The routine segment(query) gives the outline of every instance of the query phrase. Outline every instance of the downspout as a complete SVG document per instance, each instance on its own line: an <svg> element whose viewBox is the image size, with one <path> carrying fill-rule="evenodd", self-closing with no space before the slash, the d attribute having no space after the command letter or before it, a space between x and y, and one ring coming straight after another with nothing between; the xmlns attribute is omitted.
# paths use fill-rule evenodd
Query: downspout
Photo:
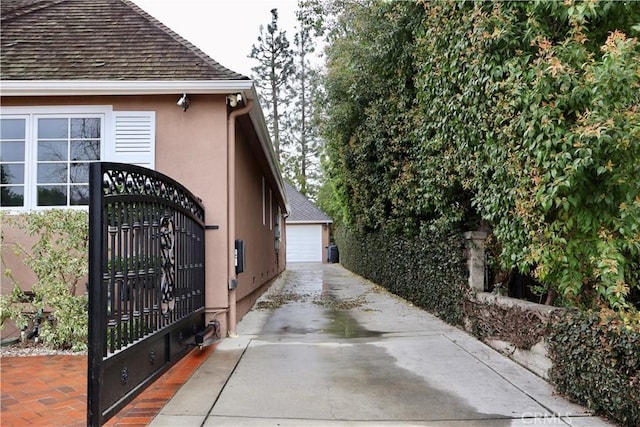
<svg viewBox="0 0 640 427"><path fill-rule="evenodd" d="M232 111L228 117L228 145L227 168L228 173L227 180L227 236L229 256L228 257L228 306L229 306L227 323L228 331L228 336L232 337L237 336L236 325L236 295L237 279L235 269L235 223L236 208L235 203L235 146L236 142L235 133L235 125L237 117L248 113L251 109L253 105L253 100L249 99L244 107Z"/></svg>

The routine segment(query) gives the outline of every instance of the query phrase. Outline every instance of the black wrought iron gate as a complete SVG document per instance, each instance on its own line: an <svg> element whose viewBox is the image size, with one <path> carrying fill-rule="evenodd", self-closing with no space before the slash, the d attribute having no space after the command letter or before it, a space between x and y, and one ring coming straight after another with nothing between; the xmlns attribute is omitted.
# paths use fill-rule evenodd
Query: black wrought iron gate
<svg viewBox="0 0 640 427"><path fill-rule="evenodd" d="M204 289L204 208L197 198L179 183L155 171L131 165L104 162L92 164L90 169L89 244L89 314L88 425L99 427L190 350L194 335L204 329L205 294Z"/></svg>

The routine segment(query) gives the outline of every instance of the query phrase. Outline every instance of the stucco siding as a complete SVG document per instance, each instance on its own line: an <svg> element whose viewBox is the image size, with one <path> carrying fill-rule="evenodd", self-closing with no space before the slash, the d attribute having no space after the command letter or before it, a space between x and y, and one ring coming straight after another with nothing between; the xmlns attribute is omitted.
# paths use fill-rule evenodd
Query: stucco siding
<svg viewBox="0 0 640 427"><path fill-rule="evenodd" d="M251 142L242 131L238 131L236 138L236 226L235 237L244 241L245 245L245 271L238 274L238 286L236 295L238 303L238 319L240 319L252 305L256 298L267 288L262 285L267 284L283 271L285 266L283 250L283 246L277 255L275 247L275 239L276 217L278 213L278 201L264 170L251 149ZM285 223L281 217L280 224Z"/></svg>

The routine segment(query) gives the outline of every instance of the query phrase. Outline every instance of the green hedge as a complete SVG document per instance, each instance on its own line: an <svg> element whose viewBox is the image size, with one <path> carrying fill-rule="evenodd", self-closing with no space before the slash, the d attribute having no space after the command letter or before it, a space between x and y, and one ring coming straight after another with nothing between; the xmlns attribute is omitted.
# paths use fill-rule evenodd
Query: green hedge
<svg viewBox="0 0 640 427"><path fill-rule="evenodd" d="M551 332L547 338L549 354L553 364L550 374L550 379L559 392L599 413L603 414L625 426L640 426L640 327L636 325L624 324L623 319L603 318L596 312L582 312L575 310L553 318Z"/></svg>
<svg viewBox="0 0 640 427"><path fill-rule="evenodd" d="M391 292L408 300L414 304L435 314L447 322L456 325L462 325L464 318L464 303L468 291L466 266L464 258L464 238L458 234L424 233L419 237L413 238L377 232L364 234L354 233L343 228L336 232L335 238L340 251L340 262L348 269L386 288Z"/></svg>

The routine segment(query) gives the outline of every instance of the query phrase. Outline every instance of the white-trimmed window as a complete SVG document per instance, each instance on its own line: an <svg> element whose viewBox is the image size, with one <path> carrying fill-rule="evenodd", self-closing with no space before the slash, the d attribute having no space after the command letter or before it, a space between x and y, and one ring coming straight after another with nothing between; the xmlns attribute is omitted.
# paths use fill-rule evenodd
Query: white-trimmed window
<svg viewBox="0 0 640 427"><path fill-rule="evenodd" d="M155 116L153 112L113 112L110 106L89 106L85 107L12 107L3 108L0 115L0 165L1 171L0 192L0 208L18 210L40 209L52 207L79 207L88 205L88 189L89 165L93 162L104 160L138 164L152 168L154 164L155 126Z"/></svg>
<svg viewBox="0 0 640 427"><path fill-rule="evenodd" d="M3 207L23 207L25 203L26 139L27 141L26 129L27 117L21 116L14 116L10 118L0 118L0 205Z"/></svg>

